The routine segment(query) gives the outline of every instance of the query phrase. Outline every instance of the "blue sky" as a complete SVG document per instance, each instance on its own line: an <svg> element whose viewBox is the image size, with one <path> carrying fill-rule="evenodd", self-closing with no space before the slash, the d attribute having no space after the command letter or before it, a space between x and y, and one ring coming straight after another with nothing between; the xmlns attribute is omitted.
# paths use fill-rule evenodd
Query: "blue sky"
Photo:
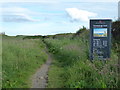
<svg viewBox="0 0 120 90"><path fill-rule="evenodd" d="M107 34L107 28L95 28L94 31L94 33L102 33L106 32Z"/></svg>
<svg viewBox="0 0 120 90"><path fill-rule="evenodd" d="M0 20L0 32L4 32L8 35L12 36L17 35L48 35L60 33L66 33L75 32L80 28L83 26L89 28L89 19L96 18L109 18L114 20L117 19L118 15L118 9L117 11L118 5L118 0L96 0L98 1L92 0L85 0L87 1L79 0L38 0L34 1L30 0L21 0L3 0L5 1L0 1L1 8L0 9L2 12L0 16L2 20Z"/></svg>

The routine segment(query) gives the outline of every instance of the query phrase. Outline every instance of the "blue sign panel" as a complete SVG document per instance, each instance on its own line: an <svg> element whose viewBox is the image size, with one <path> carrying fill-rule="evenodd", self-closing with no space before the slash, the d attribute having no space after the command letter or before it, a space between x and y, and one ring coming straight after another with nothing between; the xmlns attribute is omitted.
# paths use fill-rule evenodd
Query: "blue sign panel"
<svg viewBox="0 0 120 90"><path fill-rule="evenodd" d="M95 58L101 59L101 60L105 59L110 58L110 52L111 38L111 24L112 20L110 19L92 19L94 20L90 20L90 59L93 60Z"/></svg>

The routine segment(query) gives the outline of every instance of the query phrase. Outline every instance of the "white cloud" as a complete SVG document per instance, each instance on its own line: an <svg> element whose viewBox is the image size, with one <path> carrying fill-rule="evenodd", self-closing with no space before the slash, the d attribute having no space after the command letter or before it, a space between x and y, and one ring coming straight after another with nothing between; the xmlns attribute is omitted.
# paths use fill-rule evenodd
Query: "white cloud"
<svg viewBox="0 0 120 90"><path fill-rule="evenodd" d="M0 2L33 2L46 3L53 3L66 2L118 2L120 0L83 0L85 1L81 0L0 0Z"/></svg>
<svg viewBox="0 0 120 90"><path fill-rule="evenodd" d="M33 22L38 21L40 20L36 20L29 16L31 15L38 14L35 12L33 12L29 10L26 8L15 7L11 7L9 8L1 8L2 12L1 17L2 15L2 21L7 22Z"/></svg>
<svg viewBox="0 0 120 90"><path fill-rule="evenodd" d="M78 8L67 8L66 10L67 14L71 17L73 21L88 21L89 19L89 17L94 17L98 15L95 13L84 10L76 9Z"/></svg>
<svg viewBox="0 0 120 90"><path fill-rule="evenodd" d="M35 22L40 20L38 20L32 19L30 16L23 14L15 14L11 15L2 15L2 21L7 22Z"/></svg>
<svg viewBox="0 0 120 90"><path fill-rule="evenodd" d="M30 11L30 10L26 8L16 7L11 7L7 8L1 8L3 14L4 12L5 14L8 13L18 13L16 14L20 13L33 14L38 14L36 12Z"/></svg>
<svg viewBox="0 0 120 90"><path fill-rule="evenodd" d="M61 0L64 2L118 2L120 0L83 0L85 1L81 0Z"/></svg>
<svg viewBox="0 0 120 90"><path fill-rule="evenodd" d="M46 3L58 3L59 0L0 0L0 2L33 2Z"/></svg>

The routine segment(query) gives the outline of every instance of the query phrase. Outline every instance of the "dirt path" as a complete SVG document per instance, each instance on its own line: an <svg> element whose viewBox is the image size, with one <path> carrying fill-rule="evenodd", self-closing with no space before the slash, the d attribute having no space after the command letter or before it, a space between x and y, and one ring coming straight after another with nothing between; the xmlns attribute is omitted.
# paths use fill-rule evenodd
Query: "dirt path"
<svg viewBox="0 0 120 90"><path fill-rule="evenodd" d="M36 73L33 75L32 80L32 84L31 88L45 88L47 86L48 76L48 71L52 61L50 54L47 52L47 50L44 51L47 53L48 57L48 59L45 64L42 65L40 69L38 69Z"/></svg>

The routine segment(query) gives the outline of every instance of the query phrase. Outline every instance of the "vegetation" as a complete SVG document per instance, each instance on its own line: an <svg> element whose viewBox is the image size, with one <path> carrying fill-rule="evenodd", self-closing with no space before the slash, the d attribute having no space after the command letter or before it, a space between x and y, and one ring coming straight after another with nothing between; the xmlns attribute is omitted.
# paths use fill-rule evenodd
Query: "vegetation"
<svg viewBox="0 0 120 90"><path fill-rule="evenodd" d="M118 83L118 66L119 66L118 62L118 58L117 54L119 54L115 52L114 47L112 50L112 54L111 59L110 59L106 61L101 61L97 60L97 58L92 62L90 62L89 57L89 31L87 30L83 30L79 35L79 36L75 34L72 38L50 39L52 38L45 39L45 43L46 43L48 47L50 52L53 53L54 60L49 72L48 83L48 87L51 88L90 88L116 88L119 86ZM79 30L78 32L80 32Z"/></svg>
<svg viewBox="0 0 120 90"><path fill-rule="evenodd" d="M40 35L36 35L38 36L25 36L24 35L23 40L26 39L41 39L43 37ZM18 35L17 37L19 37Z"/></svg>
<svg viewBox="0 0 120 90"><path fill-rule="evenodd" d="M80 29L75 33L58 34L54 35L42 36L23 36L11 37L3 35L3 39L2 43L3 47L2 50L3 50L2 55L3 59L2 64L3 71L2 69L3 77L2 81L3 88L23 88L30 87L30 80L29 80L32 74L47 60L47 56L45 52L44 53L45 43L50 53L52 53L53 57L52 64L49 70L48 77L48 87L51 88L118 88L120 85L120 81L118 77L120 77L119 71L120 71L119 61L120 47L119 35L120 35L119 21L117 21L112 23L112 43L111 58L105 61L106 60L99 60L96 58L92 63L89 59L89 30L88 30L84 27Z"/></svg>
<svg viewBox="0 0 120 90"><path fill-rule="evenodd" d="M113 36L112 40L114 48L115 51L116 49L116 52L120 54L120 21L116 21L112 23L112 38Z"/></svg>
<svg viewBox="0 0 120 90"><path fill-rule="evenodd" d="M3 76L2 85L3 88L23 88L30 87L30 83L31 85L29 78L30 80L31 75L33 75L38 68L47 60L47 56L45 52L44 51L45 46L44 45L40 39L28 39L22 40L23 36L15 37L3 36L2 45L3 46L2 49L2 72Z"/></svg>
<svg viewBox="0 0 120 90"><path fill-rule="evenodd" d="M119 38L120 40L120 21L116 21L112 23L112 33L114 40L120 42Z"/></svg>
<svg viewBox="0 0 120 90"><path fill-rule="evenodd" d="M2 87L2 35L0 35L0 90Z"/></svg>

